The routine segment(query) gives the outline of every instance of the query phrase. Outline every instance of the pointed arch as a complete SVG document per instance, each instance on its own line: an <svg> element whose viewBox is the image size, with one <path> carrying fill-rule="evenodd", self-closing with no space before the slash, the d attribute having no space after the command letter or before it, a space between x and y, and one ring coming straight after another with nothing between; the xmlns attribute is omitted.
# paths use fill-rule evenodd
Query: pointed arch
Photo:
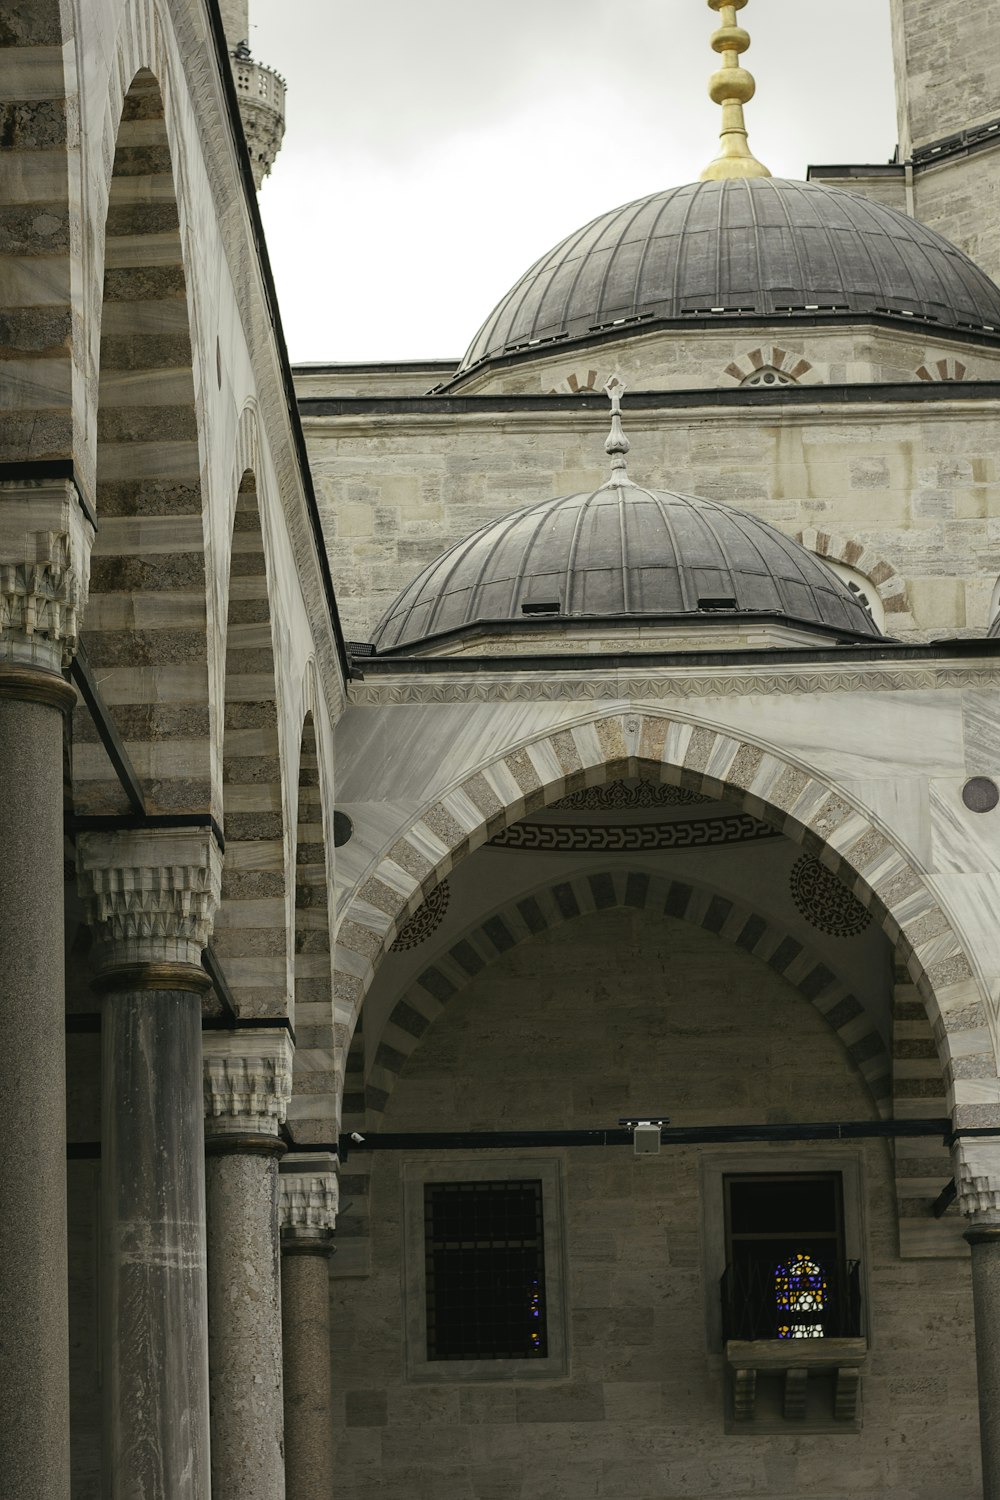
<svg viewBox="0 0 1000 1500"><path fill-rule="evenodd" d="M107 211L97 438L97 503L99 528L93 551L85 649L143 785L148 812L211 812L212 794L207 585L199 433L196 412L189 309L176 190L160 85L151 70L140 69L124 97L115 151ZM108 813L123 810L123 795L85 711L76 712L75 796L78 813Z"/></svg>
<svg viewBox="0 0 1000 1500"><path fill-rule="evenodd" d="M444 948L429 944L428 963L402 993L387 1021L364 1083L367 1113L384 1113L394 1085L407 1060L437 1016L476 974L540 933L604 910L631 909L669 917L697 926L750 953L769 966L818 1011L837 1036L883 1117L891 1113L891 1063L884 1043L857 998L838 979L823 959L755 909L693 882L661 876L637 868L569 877L554 887L545 883L504 904L458 936L450 935Z"/></svg>
<svg viewBox="0 0 1000 1500"><path fill-rule="evenodd" d="M215 923L215 942L240 1018L285 1017L290 1011L284 803L273 619L256 477L248 468L240 479L233 522L226 638L222 772L223 820L226 843L221 900Z"/></svg>
<svg viewBox="0 0 1000 1500"><path fill-rule="evenodd" d="M811 852L844 883L871 912L900 953L932 1023L938 1053L962 1123L976 1124L987 1080L997 1077L993 1041L982 985L959 938L923 874L881 828L841 790L765 746L703 724L659 714L645 705L635 710L593 717L544 733L497 754L416 818L344 907L336 949L336 1000L354 1020L377 968L393 939L426 895L464 855L524 815L586 785L623 776L656 778L738 804Z"/></svg>
<svg viewBox="0 0 1000 1500"><path fill-rule="evenodd" d="M74 323L74 309L83 306L79 161L70 148L72 121L70 102L76 92L75 49L68 33L66 7L57 0L32 0L32 4L4 7L0 28L5 62L2 110L5 169L3 191L4 231L0 262L3 267L4 306L3 337L5 408L0 428L0 462L21 463L66 459L84 452L83 414L89 373L87 345ZM89 494L91 474L79 463L77 476Z"/></svg>
<svg viewBox="0 0 1000 1500"><path fill-rule="evenodd" d="M288 1117L296 1144L327 1144L336 1141L339 1126L329 900L323 788L314 715L308 711L303 724L299 765L295 882L294 987L297 1044L294 1063L293 1090Z"/></svg>

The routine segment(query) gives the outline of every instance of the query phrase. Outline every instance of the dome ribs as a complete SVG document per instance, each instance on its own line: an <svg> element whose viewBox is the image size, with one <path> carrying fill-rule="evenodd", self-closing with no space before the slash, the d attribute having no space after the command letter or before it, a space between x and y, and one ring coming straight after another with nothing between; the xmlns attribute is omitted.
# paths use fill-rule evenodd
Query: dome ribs
<svg viewBox="0 0 1000 1500"><path fill-rule="evenodd" d="M705 181L647 196L600 216L561 242L519 280L478 332L453 381L496 360L532 356L534 343L560 341L584 343L621 325L675 322L708 315L720 321L746 315L802 316L814 311L847 322L865 321L874 315L902 320L921 319L938 327L1000 334L1000 290L957 248L906 215L840 188L766 178Z"/></svg>
<svg viewBox="0 0 1000 1500"><path fill-rule="evenodd" d="M584 619L672 619L687 615L710 631L712 621L739 615L768 615L865 638L879 635L865 608L823 562L767 522L714 500L643 488L629 483L538 503L491 522L428 566L383 617L372 638L377 652L406 649L435 637L480 626L524 623L522 605L531 598L536 579L550 581L551 593L539 582L533 602L552 605L557 588L563 625ZM709 614L700 607L704 599L734 599L734 607Z"/></svg>

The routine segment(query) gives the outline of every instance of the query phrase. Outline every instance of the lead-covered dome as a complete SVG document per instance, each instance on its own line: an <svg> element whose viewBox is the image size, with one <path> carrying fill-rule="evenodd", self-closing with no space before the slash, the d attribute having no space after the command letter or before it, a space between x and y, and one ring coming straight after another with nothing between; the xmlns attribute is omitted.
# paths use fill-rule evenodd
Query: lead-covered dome
<svg viewBox="0 0 1000 1500"><path fill-rule="evenodd" d="M880 315L929 322L941 328L1000 333L1000 289L965 254L931 229L902 213L854 193L818 184L767 178L704 181L667 190L607 212L561 242L527 271L485 322L459 365L459 376L488 361L554 342L586 338L623 326L704 316L839 316Z"/></svg>
<svg viewBox="0 0 1000 1500"><path fill-rule="evenodd" d="M854 638L879 635L865 607L821 560L765 522L712 500L646 489L629 482L539 503L489 523L434 561L397 597L376 628L372 641L377 652L392 651L475 626L556 616L568 624L594 619L693 617L710 624L735 615L769 615Z"/></svg>

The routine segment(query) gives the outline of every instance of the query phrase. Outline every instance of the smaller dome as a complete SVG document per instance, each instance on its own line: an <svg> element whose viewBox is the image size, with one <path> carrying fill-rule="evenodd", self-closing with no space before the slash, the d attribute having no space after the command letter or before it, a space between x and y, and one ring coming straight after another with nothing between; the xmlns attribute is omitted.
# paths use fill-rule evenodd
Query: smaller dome
<svg viewBox="0 0 1000 1500"><path fill-rule="evenodd" d="M556 616L567 623L589 619L692 616L709 623L742 614L768 615L854 637L877 637L879 633L861 601L813 554L762 520L712 500L645 489L629 482L539 503L493 521L428 565L392 604L373 633L375 651L390 652L473 626Z"/></svg>

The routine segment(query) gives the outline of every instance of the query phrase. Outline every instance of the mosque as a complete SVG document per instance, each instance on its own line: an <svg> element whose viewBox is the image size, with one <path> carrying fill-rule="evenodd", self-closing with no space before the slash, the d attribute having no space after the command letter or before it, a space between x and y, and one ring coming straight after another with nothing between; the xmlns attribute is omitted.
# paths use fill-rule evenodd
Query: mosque
<svg viewBox="0 0 1000 1500"><path fill-rule="evenodd" d="M707 0L722 143L700 179L606 211L544 255L495 306L459 361L290 366L255 196L282 143L285 82L249 52L246 0L0 0L3 327L0 435L0 1092L9 1116L0 1155L0 1471L8 1500L954 1500L1000 1500L1000 86L1000 11L959 0L890 0L900 141L891 163L813 166L803 182L774 179L749 146L746 0Z"/></svg>

